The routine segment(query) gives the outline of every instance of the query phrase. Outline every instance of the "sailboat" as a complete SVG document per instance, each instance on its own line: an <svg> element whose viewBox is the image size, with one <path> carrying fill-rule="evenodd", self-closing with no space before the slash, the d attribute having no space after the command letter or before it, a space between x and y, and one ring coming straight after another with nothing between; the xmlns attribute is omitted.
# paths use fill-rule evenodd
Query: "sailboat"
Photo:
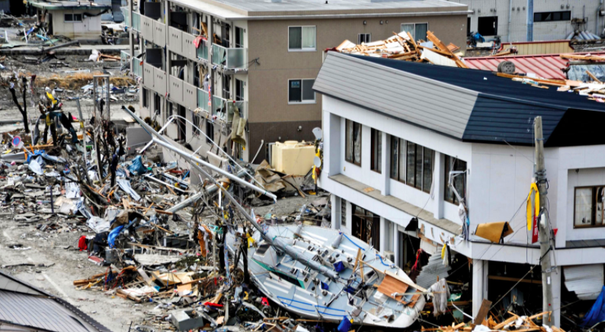
<svg viewBox="0 0 605 332"><path fill-rule="evenodd" d="M258 230L251 235L253 240L248 248L248 267L250 278L262 293L276 304L293 313L302 317L336 323L340 322L344 319L360 325L394 328L407 328L415 322L426 301L423 294L427 291L416 284L399 268L370 245L361 240L334 229L313 226L293 225L279 225L273 226L261 225L266 237ZM232 234L228 234L226 240L227 248L234 254L239 247L241 239ZM264 238L281 241L281 245L290 249L286 252ZM305 261L320 264L323 272L304 263Z"/></svg>

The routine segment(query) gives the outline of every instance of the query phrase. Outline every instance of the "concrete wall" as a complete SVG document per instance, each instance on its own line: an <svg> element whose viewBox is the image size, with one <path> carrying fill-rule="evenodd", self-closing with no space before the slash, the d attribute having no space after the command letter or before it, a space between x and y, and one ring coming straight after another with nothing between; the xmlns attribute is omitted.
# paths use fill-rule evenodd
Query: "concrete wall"
<svg viewBox="0 0 605 332"><path fill-rule="evenodd" d="M99 11L80 9L71 9L67 10L51 11L52 16L53 32L56 35L62 35L74 39L99 39L101 32L101 16L90 17L88 16L84 17L84 13L96 13ZM64 20L65 14L82 14L84 19L80 22L65 22Z"/></svg>
<svg viewBox="0 0 605 332"><path fill-rule="evenodd" d="M295 104L288 104L288 79L315 78L321 66L323 58L323 50L337 46L346 39L357 42L359 33L370 33L373 41L391 37L393 31L399 32L401 23L428 23L428 29L434 32L446 45L450 42L460 46L465 46L466 19L464 15L453 16L392 18L308 20L248 21L248 54L250 60L258 58L259 65L253 64L249 67L248 77L250 137L250 149L255 153L261 141L270 142L289 139L300 140L313 140L311 130L321 123L321 100L318 94L315 103ZM288 26L314 25L316 29L316 51L288 51ZM301 132L297 130L299 125L303 125ZM264 158L264 150L258 158Z"/></svg>
<svg viewBox="0 0 605 332"><path fill-rule="evenodd" d="M527 41L526 37L527 11L527 0L451 0L469 5L469 10L474 10L474 13L469 15L471 18L471 31L477 31L478 17L491 16L498 16L498 35L502 36L502 41ZM600 0L534 0L534 13L554 11L571 11L571 18L580 18L584 17L587 19L586 30L593 33L600 35L604 27L605 17L599 17L599 21L597 25L596 11L600 4ZM559 21L555 22L540 22L534 23L534 40L551 40L564 39L568 33L572 32L574 28L569 21ZM511 10L509 15L509 7L515 10ZM509 16L511 23L509 24Z"/></svg>

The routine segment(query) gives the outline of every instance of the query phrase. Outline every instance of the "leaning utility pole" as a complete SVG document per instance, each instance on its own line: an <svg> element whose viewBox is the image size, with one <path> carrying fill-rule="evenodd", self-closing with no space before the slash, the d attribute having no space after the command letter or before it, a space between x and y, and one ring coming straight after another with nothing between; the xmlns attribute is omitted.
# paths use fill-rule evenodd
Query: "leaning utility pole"
<svg viewBox="0 0 605 332"><path fill-rule="evenodd" d="M540 197L540 213L538 217L539 236L540 248L540 258L542 277L543 305L543 311L553 311L552 302L553 297L552 290L552 283L551 276L552 270L550 257L551 239L551 234L549 225L547 221L547 213L546 209L547 195L547 186L546 171L544 161L544 146L542 122L542 118L538 116L534 120L535 142L535 179L537 184ZM546 315L543 322L551 323L551 315Z"/></svg>

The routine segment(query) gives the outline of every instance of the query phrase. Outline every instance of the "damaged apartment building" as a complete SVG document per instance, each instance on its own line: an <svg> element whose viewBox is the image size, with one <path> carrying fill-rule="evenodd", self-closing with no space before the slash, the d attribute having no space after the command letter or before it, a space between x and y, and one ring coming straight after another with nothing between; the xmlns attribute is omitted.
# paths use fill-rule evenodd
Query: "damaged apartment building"
<svg viewBox="0 0 605 332"><path fill-rule="evenodd" d="M372 244L407 272L417 259L418 248L436 257L440 266L443 245L462 259L459 269L470 275L467 302L475 318L484 298L503 305L533 306L542 312L541 293L540 249L537 237L527 228L526 203L534 174L534 118L541 115L544 125L544 152L548 185L547 213L554 238L552 249L548 252L555 267L552 276L553 300L552 307L555 324L560 324L561 308L565 289L583 300L596 299L603 285L605 230L603 209L605 188L605 144L599 125L605 118L604 105L581 95L557 91L556 87L538 87L501 77L492 72L329 52L314 84L314 90L322 95L324 150L320 186L332 194L332 226Z"/></svg>
<svg viewBox="0 0 605 332"><path fill-rule="evenodd" d="M435 32L444 42L465 45L467 6L440 0L396 1L364 0L340 1L282 0L264 1L163 0L156 2L138 2L131 14L128 7L123 7L125 21L132 22L133 42L139 47L132 62L132 73L142 80L141 115L156 121L162 127L172 115L177 115L165 129L169 137L211 158L218 158L216 148L211 150L211 139L240 159L259 163L270 155L269 148L273 142L291 140L313 140L312 128L321 126L321 98L311 89L323 60L324 50L338 44L345 39L362 42L383 39L403 30L412 32L416 39L424 39L428 30ZM235 117L237 127L231 124ZM240 116L235 115L235 105Z"/></svg>

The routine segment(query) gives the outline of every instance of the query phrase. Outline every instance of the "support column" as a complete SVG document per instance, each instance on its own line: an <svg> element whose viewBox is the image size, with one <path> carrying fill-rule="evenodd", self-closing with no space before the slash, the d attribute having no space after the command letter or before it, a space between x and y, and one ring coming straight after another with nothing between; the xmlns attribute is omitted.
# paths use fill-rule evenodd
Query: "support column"
<svg viewBox="0 0 605 332"><path fill-rule="evenodd" d="M340 229L341 227L342 213L342 199L333 194L330 196L331 204L331 228L334 229Z"/></svg>
<svg viewBox="0 0 605 332"><path fill-rule="evenodd" d="M477 315L480 309L483 299L487 299L487 281L488 265L488 261L484 260L474 259L472 266L472 308L473 318Z"/></svg>
<svg viewBox="0 0 605 332"><path fill-rule="evenodd" d="M433 176L433 186L432 190L433 198L433 205L434 217L437 219L443 219L443 204L444 190L447 179L445 178L444 169L444 156L442 153L435 151L435 156L434 163L435 161Z"/></svg>
<svg viewBox="0 0 605 332"><path fill-rule="evenodd" d="M391 232L393 240L393 245L394 261L395 265L401 267L400 261L401 261L400 249L399 236L398 226L394 221L392 224L391 222L392 228L392 232Z"/></svg>
<svg viewBox="0 0 605 332"><path fill-rule="evenodd" d="M385 218L384 217L380 217L380 236L379 234L380 240L380 248L377 248L381 254L385 254L384 253L387 249L387 230L388 224Z"/></svg>
<svg viewBox="0 0 605 332"><path fill-rule="evenodd" d="M351 202L343 201L342 204L346 204L346 214L345 218L346 222L346 226L344 230L343 231L348 234L352 234L352 214L353 216L352 205L349 203Z"/></svg>
<svg viewBox="0 0 605 332"><path fill-rule="evenodd" d="M390 195L390 173L389 175L390 167L390 142L389 135L382 131L382 152L381 161L382 165L381 172L383 182L382 186L383 190L382 189L382 194L386 196Z"/></svg>

